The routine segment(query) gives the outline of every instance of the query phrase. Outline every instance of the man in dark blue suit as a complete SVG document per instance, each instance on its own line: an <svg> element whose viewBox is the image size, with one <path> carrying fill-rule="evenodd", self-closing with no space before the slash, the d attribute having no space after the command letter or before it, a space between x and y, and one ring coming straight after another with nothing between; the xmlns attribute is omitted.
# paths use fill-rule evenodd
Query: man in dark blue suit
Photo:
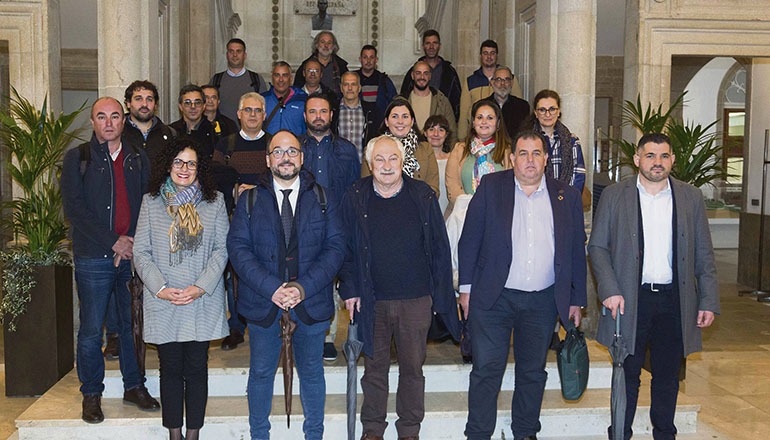
<svg viewBox="0 0 770 440"><path fill-rule="evenodd" d="M547 375L545 371L546 356L557 315L564 324L570 319L579 327L582 307L586 306L586 286L585 237L581 199L577 190L544 175L547 156L542 135L526 130L515 137L511 161L514 169L485 176L470 203L459 243L459 266L460 300L471 327L474 358L469 390L469 413L465 433L469 440L490 439L495 427L497 415L497 400L506 366L512 330L515 362L515 388L512 400L512 432L515 440L535 439L540 427L539 416Z"/></svg>

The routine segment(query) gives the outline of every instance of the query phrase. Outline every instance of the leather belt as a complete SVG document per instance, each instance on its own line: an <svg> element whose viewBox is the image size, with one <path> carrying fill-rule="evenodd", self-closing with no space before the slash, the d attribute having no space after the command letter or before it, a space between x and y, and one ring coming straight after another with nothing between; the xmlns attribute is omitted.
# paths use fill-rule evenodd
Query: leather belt
<svg viewBox="0 0 770 440"><path fill-rule="evenodd" d="M641 287L645 290L652 292L672 292L675 288L675 283L660 284L662 283L643 283Z"/></svg>

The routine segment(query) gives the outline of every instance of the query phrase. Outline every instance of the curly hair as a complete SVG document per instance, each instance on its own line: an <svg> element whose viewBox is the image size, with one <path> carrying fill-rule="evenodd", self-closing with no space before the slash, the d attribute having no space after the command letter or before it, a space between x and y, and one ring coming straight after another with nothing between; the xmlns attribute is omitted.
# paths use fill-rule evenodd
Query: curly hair
<svg viewBox="0 0 770 440"><path fill-rule="evenodd" d="M195 139L186 136L182 136L175 139L159 152L157 159L158 161L152 168L148 186L150 189L150 195L156 197L160 195L161 189L170 175L171 166L173 161L181 151L187 148L193 149L196 153L198 166L197 167L197 179L200 185L204 200L210 202L216 200L217 187L213 175L210 170L210 159L202 152L203 148Z"/></svg>

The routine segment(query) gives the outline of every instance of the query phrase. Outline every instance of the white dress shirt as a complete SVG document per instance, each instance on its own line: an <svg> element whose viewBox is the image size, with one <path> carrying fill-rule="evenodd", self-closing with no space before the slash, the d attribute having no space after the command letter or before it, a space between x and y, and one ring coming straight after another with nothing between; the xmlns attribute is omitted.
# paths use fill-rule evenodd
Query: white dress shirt
<svg viewBox="0 0 770 440"><path fill-rule="evenodd" d="M281 190L292 189L292 191L289 195L289 201L291 205L293 214L296 215L296 211L298 198L298 194L300 189L300 178L295 179L291 186L287 187L283 187L278 184L277 180L274 176L273 181L273 187L277 202L278 206L279 214L281 214L284 193L281 192Z"/></svg>
<svg viewBox="0 0 770 440"><path fill-rule="evenodd" d="M673 214L673 201L670 183L667 179L665 189L653 196L646 191L637 176L637 185L641 210L641 216L644 238L644 256L642 270L642 283L667 284L673 282L673 272L672 268L673 252L672 248L673 240L672 222Z"/></svg>
<svg viewBox="0 0 770 440"><path fill-rule="evenodd" d="M554 223L552 207L544 175L539 186L531 195L527 196L521 187L520 183L515 177L515 200L511 232L512 240L512 261L505 288L526 291L541 291L554 284L555 279L554 262Z"/></svg>

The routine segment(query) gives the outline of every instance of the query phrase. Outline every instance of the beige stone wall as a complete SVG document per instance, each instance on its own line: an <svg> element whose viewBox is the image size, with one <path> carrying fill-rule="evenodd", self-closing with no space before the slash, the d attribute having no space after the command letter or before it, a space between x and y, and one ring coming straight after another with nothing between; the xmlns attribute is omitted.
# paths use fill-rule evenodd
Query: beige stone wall
<svg viewBox="0 0 770 440"><path fill-rule="evenodd" d="M610 123L617 131L620 127L623 99L623 73L624 61L622 56L596 56L596 98L609 98L611 111L610 116Z"/></svg>

